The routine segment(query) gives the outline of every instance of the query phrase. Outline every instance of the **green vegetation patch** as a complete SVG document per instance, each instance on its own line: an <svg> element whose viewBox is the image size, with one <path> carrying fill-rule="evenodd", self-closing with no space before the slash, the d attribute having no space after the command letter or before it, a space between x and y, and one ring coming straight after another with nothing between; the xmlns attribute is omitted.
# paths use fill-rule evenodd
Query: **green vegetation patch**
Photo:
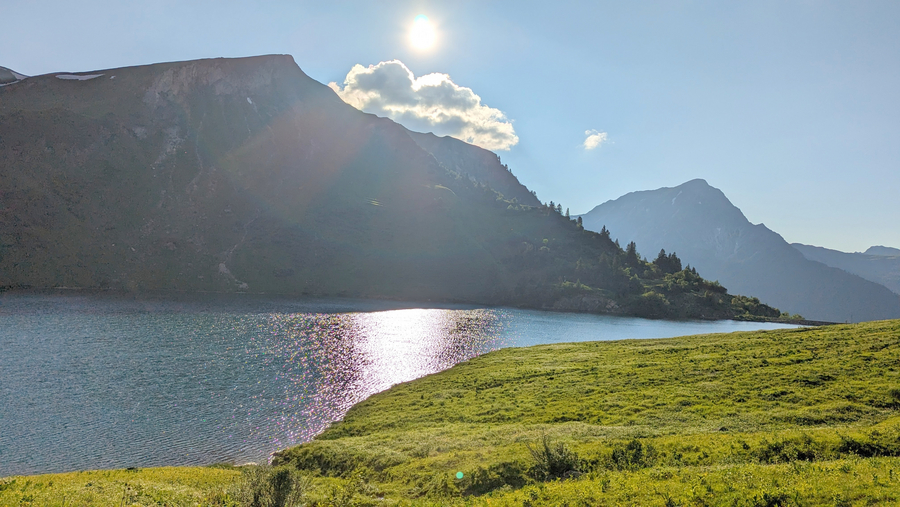
<svg viewBox="0 0 900 507"><path fill-rule="evenodd" d="M277 459L313 476L339 479L361 470L389 498L405 498L423 502L496 502L501 505L555 505L571 499L570 505L618 504L712 504L769 505L854 501L864 498L900 498L900 405L897 394L900 378L900 320L853 325L684 337L671 339L557 344L499 350L427 377L396 386L353 407L342 422L334 424L314 441L282 452ZM732 474L749 478L730 487ZM828 484L817 490L816 481Z"/></svg>
<svg viewBox="0 0 900 507"><path fill-rule="evenodd" d="M208 505L228 505L229 492L239 481L242 472L233 467L172 467L122 470L87 471L23 477L17 476L0 479L0 506L98 506L165 505L169 506Z"/></svg>

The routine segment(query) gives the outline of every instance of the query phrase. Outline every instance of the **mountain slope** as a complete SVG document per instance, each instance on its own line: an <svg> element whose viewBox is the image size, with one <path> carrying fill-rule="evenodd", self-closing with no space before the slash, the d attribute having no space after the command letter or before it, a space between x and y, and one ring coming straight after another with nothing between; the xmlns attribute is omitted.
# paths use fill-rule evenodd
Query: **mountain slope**
<svg viewBox="0 0 900 507"><path fill-rule="evenodd" d="M27 78L27 76L25 76L5 67L0 66L0 86L8 85Z"/></svg>
<svg viewBox="0 0 900 507"><path fill-rule="evenodd" d="M540 201L509 171L507 166L501 164L499 156L489 151L463 142L451 137L438 137L431 133L424 133L408 132L412 139L421 147L434 156L437 161L445 168L483 183L504 195L508 199L515 199L519 203L529 206L540 206Z"/></svg>
<svg viewBox="0 0 900 507"><path fill-rule="evenodd" d="M859 276L867 280L883 285L900 296L900 253L891 255L885 254L847 253L820 247L795 243L790 244L802 253L806 258ZM875 247L871 247L868 251L882 251ZM879 247L890 253L891 249L884 247Z"/></svg>
<svg viewBox="0 0 900 507"><path fill-rule="evenodd" d="M805 318L829 321L861 321L900 317L900 298L884 287L837 269L807 259L777 234L762 225L752 225L721 191L698 179L687 182L677 187L631 193L598 206L582 217L585 228L599 231L604 225L623 243L635 240L640 251L651 258L661 249L676 253L685 262L697 268L702 276L719 281L734 292L753 294L785 311L802 314Z"/></svg>
<svg viewBox="0 0 900 507"><path fill-rule="evenodd" d="M881 256L889 256L891 257L900 256L900 249L895 248L891 247L881 246L873 246L868 248L864 254L868 255Z"/></svg>
<svg viewBox="0 0 900 507"><path fill-rule="evenodd" d="M538 203L490 152L452 140L415 135L394 122L363 113L342 102L332 90L306 76L288 55L235 59L214 59L34 77L0 88L0 287L87 287L138 290L231 291L445 300L678 317L727 317L757 312L778 315L769 307L731 303L731 297L692 274L682 274L674 289L660 288L668 274L629 256L606 236L590 232Z"/></svg>

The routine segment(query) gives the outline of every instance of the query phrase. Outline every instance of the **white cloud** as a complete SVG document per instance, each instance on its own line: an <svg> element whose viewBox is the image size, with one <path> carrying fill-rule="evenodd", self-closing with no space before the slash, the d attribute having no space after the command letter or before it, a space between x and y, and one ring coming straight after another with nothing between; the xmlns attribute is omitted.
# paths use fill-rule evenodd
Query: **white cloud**
<svg viewBox="0 0 900 507"><path fill-rule="evenodd" d="M415 131L433 132L438 135L448 135L490 150L507 150L519 142L512 124L503 112L481 103L481 98L470 89L455 84L447 74L434 73L417 77L398 59L368 66L354 65L341 86L334 82L328 84L345 102L363 111L390 118Z"/></svg>
<svg viewBox="0 0 900 507"><path fill-rule="evenodd" d="M607 142L608 138L608 134L605 132L600 132L596 130L586 130L585 133L586 138L583 143L584 149L587 150L592 150L598 147L602 144Z"/></svg>

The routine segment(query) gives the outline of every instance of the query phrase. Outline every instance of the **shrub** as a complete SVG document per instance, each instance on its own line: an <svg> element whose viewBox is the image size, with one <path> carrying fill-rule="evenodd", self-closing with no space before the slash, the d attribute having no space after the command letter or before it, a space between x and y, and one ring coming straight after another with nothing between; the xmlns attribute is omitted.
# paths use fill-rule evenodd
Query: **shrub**
<svg viewBox="0 0 900 507"><path fill-rule="evenodd" d="M891 401L891 405L896 407L900 407L900 388L893 388L889 390L888 394Z"/></svg>
<svg viewBox="0 0 900 507"><path fill-rule="evenodd" d="M522 464L518 462L504 462L491 465L487 468L479 467L470 475L471 479L464 491L467 494L473 494L477 495L484 494L499 488L506 486L516 489L523 487L527 482L526 471Z"/></svg>
<svg viewBox="0 0 900 507"><path fill-rule="evenodd" d="M459 496L459 487L452 481L447 473L437 473L429 476L418 482L415 488L410 492L413 497L424 496L431 498L447 498Z"/></svg>
<svg viewBox="0 0 900 507"><path fill-rule="evenodd" d="M772 442L763 441L761 447L754 452L757 459L762 463L786 463L796 461L813 461L824 458L825 450L822 445L816 442L809 435L801 435L803 436Z"/></svg>
<svg viewBox="0 0 900 507"><path fill-rule="evenodd" d="M900 456L900 436L895 433L891 434L883 434L877 431L872 431L867 438L856 438L849 436L841 436L841 442L837 447L838 452L846 454L851 454L866 458L873 457L885 457Z"/></svg>
<svg viewBox="0 0 900 507"><path fill-rule="evenodd" d="M785 493L772 493L764 492L762 496L755 496L750 504L754 507L781 507L789 504L790 500L789 496Z"/></svg>
<svg viewBox="0 0 900 507"><path fill-rule="evenodd" d="M655 448L651 445L645 445L637 439L634 439L625 446L617 446L613 448L610 458L612 468L623 470L633 470L654 465L657 455Z"/></svg>
<svg viewBox="0 0 900 507"><path fill-rule="evenodd" d="M365 467L359 467L352 472L347 479L332 485L328 494L326 504L332 507L362 507L371 505L375 505L379 502L373 499L373 495L379 495L378 488L371 484L368 478L372 471Z"/></svg>
<svg viewBox="0 0 900 507"><path fill-rule="evenodd" d="M548 436L543 435L540 445L536 447L526 444L534 462L530 470L531 475L536 479L546 481L559 478L567 478L580 475L582 467L581 459L563 443L552 444Z"/></svg>
<svg viewBox="0 0 900 507"><path fill-rule="evenodd" d="M270 467L266 466L255 466L245 468L242 472L242 478L239 486L238 499L243 507L294 507L302 504L304 494L310 487L309 480L300 475L299 471L289 466Z"/></svg>
<svg viewBox="0 0 900 507"><path fill-rule="evenodd" d="M290 464L298 469L325 476L338 477L345 477L352 473L357 467L363 466L378 472L405 462L408 457L396 451L382 448L363 448L348 446L332 440L310 442L284 451L273 460L274 465Z"/></svg>

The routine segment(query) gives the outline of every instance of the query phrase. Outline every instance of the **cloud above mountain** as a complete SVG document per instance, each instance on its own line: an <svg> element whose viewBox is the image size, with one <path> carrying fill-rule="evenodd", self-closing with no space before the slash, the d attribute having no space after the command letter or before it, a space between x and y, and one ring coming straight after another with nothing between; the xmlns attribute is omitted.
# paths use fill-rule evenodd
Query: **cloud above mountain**
<svg viewBox="0 0 900 507"><path fill-rule="evenodd" d="M586 137L583 143L584 150L592 150L598 147L608 141L608 134L605 132L600 132L594 129L585 131L585 135Z"/></svg>
<svg viewBox="0 0 900 507"><path fill-rule="evenodd" d="M342 86L334 82L328 84L345 102L363 111L390 118L413 130L451 136L489 150L508 150L519 142L511 122L502 111L483 104L480 97L469 88L457 85L447 74L434 73L416 77L399 59L368 66L354 65L347 75Z"/></svg>

